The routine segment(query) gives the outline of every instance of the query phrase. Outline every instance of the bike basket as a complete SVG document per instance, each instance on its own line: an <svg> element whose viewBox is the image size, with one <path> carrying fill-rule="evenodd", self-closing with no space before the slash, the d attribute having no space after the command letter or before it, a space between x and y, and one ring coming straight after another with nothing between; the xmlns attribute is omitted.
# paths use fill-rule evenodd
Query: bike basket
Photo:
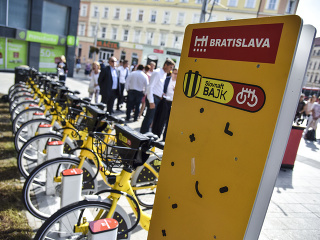
<svg viewBox="0 0 320 240"><path fill-rule="evenodd" d="M149 149L148 148L149 138L142 134L134 130L127 126L124 126L119 124L115 124L116 136L117 142L117 146L126 147L137 149L141 148L142 150L141 155L138 159L136 155L131 157L136 158L135 162L135 166L138 166L143 164L147 159L149 155L144 152Z"/></svg>
<svg viewBox="0 0 320 240"><path fill-rule="evenodd" d="M107 125L107 123L105 119L106 113L102 110L94 106L89 106L89 104L86 108L87 123L88 131L91 132L97 131L99 132L103 130Z"/></svg>
<svg viewBox="0 0 320 240"><path fill-rule="evenodd" d="M115 141L113 141L117 138L113 135L104 133L95 133L94 135L94 139L93 144L99 157L102 159L107 166L110 172L113 168L132 167L134 163L134 161L139 151L140 150L128 147L117 146Z"/></svg>

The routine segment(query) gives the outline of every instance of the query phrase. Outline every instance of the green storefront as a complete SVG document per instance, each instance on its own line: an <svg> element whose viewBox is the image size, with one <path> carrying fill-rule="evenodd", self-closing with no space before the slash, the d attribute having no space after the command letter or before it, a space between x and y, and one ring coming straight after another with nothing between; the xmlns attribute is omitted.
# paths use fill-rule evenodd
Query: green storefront
<svg viewBox="0 0 320 240"><path fill-rule="evenodd" d="M13 70L15 67L23 65L28 65L28 42L35 42L40 43L39 62L39 72L56 72L56 67L61 55L66 55L66 47L75 45L75 36L62 37L57 35L43 33L34 31L24 30L20 30L16 29L16 39L4 38L0 38L0 69Z"/></svg>

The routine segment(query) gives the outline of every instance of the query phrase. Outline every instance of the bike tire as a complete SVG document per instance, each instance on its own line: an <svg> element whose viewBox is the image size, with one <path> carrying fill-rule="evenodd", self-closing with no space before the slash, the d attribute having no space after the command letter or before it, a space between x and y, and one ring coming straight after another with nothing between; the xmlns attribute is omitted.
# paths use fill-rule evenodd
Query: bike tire
<svg viewBox="0 0 320 240"><path fill-rule="evenodd" d="M148 186L157 185L158 178L147 168L143 165L136 169L132 177L131 181L131 185L134 187ZM143 189L135 190L134 192L137 199L140 205L145 207L149 209L154 207L153 206L156 192L156 188L152 189L153 188L146 188L148 189ZM156 156L150 156L146 162L146 164L149 164L153 169L159 173L160 169L161 161ZM162 158L162 154L159 154L159 157Z"/></svg>
<svg viewBox="0 0 320 240"><path fill-rule="evenodd" d="M27 100L25 101L20 103L13 108L11 112L10 110L11 117L13 114L13 113L17 115L18 114L22 111L26 109L26 107L27 107L31 104L38 104L38 102L34 100Z"/></svg>
<svg viewBox="0 0 320 240"><path fill-rule="evenodd" d="M45 162L35 168L30 174L24 183L23 192L23 198L24 204L28 211L34 216L42 220L47 220L50 216L61 208L61 196L62 182L55 182L53 177L59 177L62 171L71 168L78 168L80 161L79 159L65 158L57 158ZM92 180L92 177L95 173L89 163L85 162L82 168L83 172L83 176L82 195L87 195L97 191L97 179ZM91 180L91 182L87 182L87 178Z"/></svg>
<svg viewBox="0 0 320 240"><path fill-rule="evenodd" d="M43 134L33 137L26 142L20 150L18 154L17 161L18 168L20 172L24 178L27 178L36 166L41 164L42 162L46 160L46 143L49 141L60 141L62 140L62 136L57 134L49 133L45 134ZM67 148L74 149L75 147L67 138L65 144L64 142L65 148ZM44 149L40 149L39 145L39 141L43 141L44 145Z"/></svg>
<svg viewBox="0 0 320 240"><path fill-rule="evenodd" d="M47 119L33 119L29 121L22 124L18 130L15 135L14 143L16 151L19 152L19 151L26 142L30 139L35 136L35 132L37 131L39 125L42 124L51 124L51 120Z"/></svg>
<svg viewBox="0 0 320 240"><path fill-rule="evenodd" d="M19 95L15 97L16 98L10 100L9 106L9 110L11 114L12 112L12 111L15 107L16 106L20 103L26 101L26 98L32 98L35 96L31 94L27 94L25 95Z"/></svg>
<svg viewBox="0 0 320 240"><path fill-rule="evenodd" d="M84 200L67 206L61 209L54 214L48 219L44 222L37 232L34 239L38 240L49 239L76 239L71 237L77 237L77 239L86 239L87 235L74 233L74 227L78 221L82 222L81 216L86 216L88 222L92 221L92 216L94 217L101 210L105 211L100 219L104 218L109 211L111 206L111 200L107 199L103 201L92 201ZM127 213L118 205L117 206L113 218L117 220L119 224L118 230L118 238L116 239L130 239L131 232L123 235L119 235L122 232L130 228L131 224L130 220ZM61 231L60 226L64 226L63 233L67 236L60 236ZM69 224L60 224L61 222L67 223Z"/></svg>
<svg viewBox="0 0 320 240"><path fill-rule="evenodd" d="M14 117L13 121L12 122L12 128L13 134L17 134L16 133L21 126L23 124L28 121L32 120L33 119L28 119L28 116L32 114L32 113L39 112L44 113L44 110L40 108L36 107L37 108L29 108L22 111ZM13 114L12 116L14 116Z"/></svg>

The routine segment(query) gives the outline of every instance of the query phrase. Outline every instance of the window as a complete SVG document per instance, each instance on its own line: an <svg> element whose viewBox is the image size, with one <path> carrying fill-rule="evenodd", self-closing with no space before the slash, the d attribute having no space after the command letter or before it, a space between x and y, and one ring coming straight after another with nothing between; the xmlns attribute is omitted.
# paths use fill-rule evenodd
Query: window
<svg viewBox="0 0 320 240"><path fill-rule="evenodd" d="M80 36L84 36L85 34L85 27L86 27L85 23L79 23L78 31L78 35Z"/></svg>
<svg viewBox="0 0 320 240"><path fill-rule="evenodd" d="M116 8L115 10L114 19L119 19L120 17L120 8Z"/></svg>
<svg viewBox="0 0 320 240"><path fill-rule="evenodd" d="M267 9L270 10L276 10L276 8L277 0L268 0L267 5Z"/></svg>
<svg viewBox="0 0 320 240"><path fill-rule="evenodd" d="M202 0L195 0L195 3L198 4L202 4Z"/></svg>
<svg viewBox="0 0 320 240"><path fill-rule="evenodd" d="M165 33L161 33L160 36L160 44L158 45L163 46L167 45L166 44L167 38L167 34Z"/></svg>
<svg viewBox="0 0 320 240"><path fill-rule="evenodd" d="M109 9L110 8L106 7L105 6L103 14L103 18L108 18L109 10Z"/></svg>
<svg viewBox="0 0 320 240"><path fill-rule="evenodd" d="M236 7L237 5L237 0L228 0L228 6L232 7Z"/></svg>
<svg viewBox="0 0 320 240"><path fill-rule="evenodd" d="M86 4L82 4L81 6L80 15L82 17L86 17L87 15L87 5Z"/></svg>
<svg viewBox="0 0 320 240"><path fill-rule="evenodd" d="M193 14L192 24L193 23L199 23L200 21L200 14L197 13Z"/></svg>
<svg viewBox="0 0 320 240"><path fill-rule="evenodd" d="M316 68L317 62L315 62L314 65L313 70L317 69Z"/></svg>
<svg viewBox="0 0 320 240"><path fill-rule="evenodd" d="M296 5L296 0L289 0L287 5L286 12L286 13L293 14L294 14L295 9Z"/></svg>
<svg viewBox="0 0 320 240"><path fill-rule="evenodd" d="M312 63L310 60L309 64L308 69L311 69Z"/></svg>
<svg viewBox="0 0 320 240"><path fill-rule="evenodd" d="M91 25L91 29L90 34L89 36L93 37L96 36L96 25Z"/></svg>
<svg viewBox="0 0 320 240"><path fill-rule="evenodd" d="M188 0L180 0L181 3L188 3L190 1Z"/></svg>
<svg viewBox="0 0 320 240"><path fill-rule="evenodd" d="M152 45L153 42L154 32L147 32L147 42L146 43L150 45Z"/></svg>
<svg viewBox="0 0 320 240"><path fill-rule="evenodd" d="M42 22L41 31L44 32L59 35L67 35L68 31L69 19L69 14L70 10L68 7L58 4L47 1L43 1L43 6ZM19 1L19 2L21 6L21 1Z"/></svg>
<svg viewBox="0 0 320 240"><path fill-rule="evenodd" d="M256 0L246 0L245 5L246 8L255 8Z"/></svg>
<svg viewBox="0 0 320 240"><path fill-rule="evenodd" d="M175 35L174 38L173 47L176 48L181 48L182 46L182 36L180 35Z"/></svg>
<svg viewBox="0 0 320 240"><path fill-rule="evenodd" d="M131 20L132 10L133 9L127 9L126 15L126 19L124 19L130 21Z"/></svg>
<svg viewBox="0 0 320 240"><path fill-rule="evenodd" d="M115 40L117 39L117 29L118 28L114 27L112 29L112 39Z"/></svg>
<svg viewBox="0 0 320 240"><path fill-rule="evenodd" d="M180 12L179 14L178 12L177 25L181 26L184 25L185 13Z"/></svg>
<svg viewBox="0 0 320 240"><path fill-rule="evenodd" d="M137 21L143 21L143 18L144 10L139 10L138 12L138 16Z"/></svg>
<svg viewBox="0 0 320 240"><path fill-rule="evenodd" d="M8 3L9 12L8 13L8 24L10 27L25 28L25 29L29 28L30 2L29 0L22 1L20 0L10 0ZM7 14L3 15L6 16L6 15ZM3 2L5 1L0 1Z"/></svg>
<svg viewBox="0 0 320 240"><path fill-rule="evenodd" d="M163 20L163 24L169 24L170 22L170 12L169 11L165 11L164 13Z"/></svg>
<svg viewBox="0 0 320 240"><path fill-rule="evenodd" d="M128 29L124 29L123 34L123 41L128 41L129 30Z"/></svg>
<svg viewBox="0 0 320 240"><path fill-rule="evenodd" d="M105 27L101 27L101 38L106 38L106 34L107 28Z"/></svg>
<svg viewBox="0 0 320 240"><path fill-rule="evenodd" d="M94 7L93 16L94 18L98 18L99 16L99 11L97 6Z"/></svg>
<svg viewBox="0 0 320 240"><path fill-rule="evenodd" d="M150 21L151 23L155 23L156 21L156 19L157 11L153 10L151 12Z"/></svg>
<svg viewBox="0 0 320 240"><path fill-rule="evenodd" d="M134 37L134 41L135 43L139 43L140 41L141 30L135 30Z"/></svg>
<svg viewBox="0 0 320 240"><path fill-rule="evenodd" d="M320 50L318 50L317 54L319 57L320 53Z"/></svg>

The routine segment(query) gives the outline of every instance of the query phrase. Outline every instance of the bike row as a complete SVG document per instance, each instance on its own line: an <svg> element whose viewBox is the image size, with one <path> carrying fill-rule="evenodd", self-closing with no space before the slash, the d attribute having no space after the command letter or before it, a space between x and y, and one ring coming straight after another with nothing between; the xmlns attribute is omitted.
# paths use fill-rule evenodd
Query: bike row
<svg viewBox="0 0 320 240"><path fill-rule="evenodd" d="M114 218L119 222L118 239L130 239L130 232L140 223L141 227L148 231L151 217L143 211L140 207L152 208L155 195L162 154L156 153L156 149L163 149L163 144L156 141L156 136L152 134L143 135L123 124L123 120L110 115L103 111L105 104L91 104L89 99L77 97L77 91L71 91L51 75L44 75L31 68L30 72L25 81L14 85L9 89L10 110L15 138L15 147L18 152L17 163L20 172L26 179L23 190L23 201L30 213L39 219L46 220L36 235L35 239L78 239L87 237L90 222L105 218ZM74 202L66 205L63 200L63 171L69 169L82 169L81 197ZM121 196L126 197L136 217L136 222L132 225L128 215L118 203ZM105 184L102 191L98 183L102 181Z"/></svg>

